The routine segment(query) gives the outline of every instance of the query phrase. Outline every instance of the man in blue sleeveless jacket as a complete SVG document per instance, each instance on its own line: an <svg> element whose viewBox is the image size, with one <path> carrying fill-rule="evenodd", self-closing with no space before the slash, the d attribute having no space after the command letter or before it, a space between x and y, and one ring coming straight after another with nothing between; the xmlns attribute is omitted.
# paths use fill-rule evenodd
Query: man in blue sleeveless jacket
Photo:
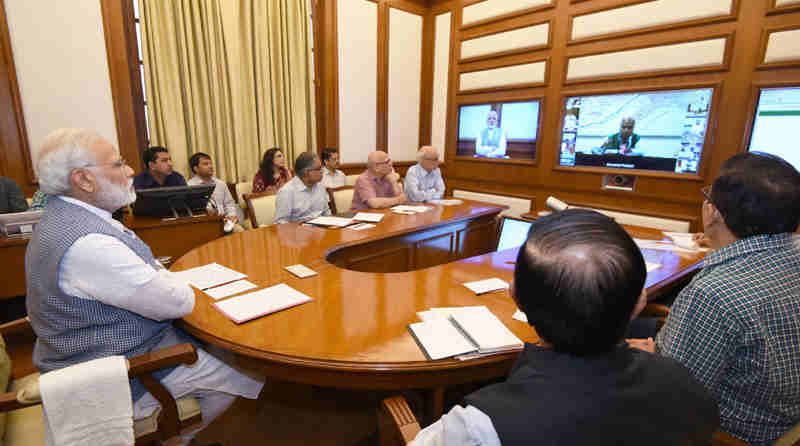
<svg viewBox="0 0 800 446"><path fill-rule="evenodd" d="M46 137L35 161L41 190L50 196L45 212L28 246L26 254L27 308L37 339L33 356L34 364L43 373L89 360L114 355L132 356L192 340L171 325L172 320L190 313L194 306L194 292L188 285L163 268L153 256L148 246L122 224L112 219L111 213L134 201L136 196L132 182L133 172L111 143L92 131L80 129L59 129ZM182 444L188 444L197 432L219 415L239 396L256 398L264 381L250 378L198 348L198 362L190 367L181 366L161 372L156 376L177 399L192 394L200 403L204 425L184 435ZM157 409L158 403L135 379L131 383L135 418L142 418Z"/></svg>
<svg viewBox="0 0 800 446"><path fill-rule="evenodd" d="M717 407L710 393L677 361L634 349L622 342L628 323L647 303L643 289L647 270L642 255L630 236L613 220L592 210L572 209L538 219L531 228L526 242L519 250L511 294L541 338L537 345L527 343L505 382L486 387L466 397L463 406L457 406L417 436L411 446L445 445L502 446L529 445L707 445L718 423Z"/></svg>

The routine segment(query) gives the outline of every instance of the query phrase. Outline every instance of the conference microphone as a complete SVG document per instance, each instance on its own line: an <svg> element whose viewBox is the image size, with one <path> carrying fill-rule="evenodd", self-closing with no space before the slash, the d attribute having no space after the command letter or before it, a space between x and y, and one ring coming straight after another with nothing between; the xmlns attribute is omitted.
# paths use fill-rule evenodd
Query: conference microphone
<svg viewBox="0 0 800 446"><path fill-rule="evenodd" d="M552 196L547 198L546 203L545 203L547 207L556 212L564 211L569 208L568 204Z"/></svg>

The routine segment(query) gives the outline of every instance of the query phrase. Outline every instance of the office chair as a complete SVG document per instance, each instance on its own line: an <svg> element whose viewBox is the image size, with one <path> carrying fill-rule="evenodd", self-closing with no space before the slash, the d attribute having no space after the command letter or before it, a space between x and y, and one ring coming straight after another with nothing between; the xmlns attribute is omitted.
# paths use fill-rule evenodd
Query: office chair
<svg viewBox="0 0 800 446"><path fill-rule="evenodd" d="M340 186L342 187L328 189L329 199L332 214L336 215L347 212L350 210L354 193L354 186Z"/></svg>
<svg viewBox="0 0 800 446"><path fill-rule="evenodd" d="M250 193L244 195L247 206L247 212L253 228L256 228L271 225L274 219L276 207L276 194L273 192L264 192L260 193Z"/></svg>
<svg viewBox="0 0 800 446"><path fill-rule="evenodd" d="M0 429L0 444L4 441L6 446L39 446L44 444L45 429L41 399L38 388L39 382L39 373L34 373L31 358L32 342L35 338L28 319L24 318L0 326L0 334L7 339L10 359L14 364L11 375L14 379L7 390L3 388L0 394L0 415L6 415L5 420L0 417L0 422L6 430ZM137 446L154 446L178 435L182 430L201 423L202 418L199 406L196 400L190 397L175 400L166 388L149 374L160 369L182 364L189 365L197 361L197 353L193 344L185 343L129 358L129 377L137 377L162 407L146 418L134 420L134 435ZM0 353L5 353L2 343L0 343ZM0 354L0 363L5 359Z"/></svg>

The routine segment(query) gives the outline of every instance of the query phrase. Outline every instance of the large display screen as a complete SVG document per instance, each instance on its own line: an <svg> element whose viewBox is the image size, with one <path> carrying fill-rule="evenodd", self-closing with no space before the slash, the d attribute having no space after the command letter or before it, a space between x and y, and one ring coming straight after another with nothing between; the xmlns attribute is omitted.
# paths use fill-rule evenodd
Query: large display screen
<svg viewBox="0 0 800 446"><path fill-rule="evenodd" d="M706 138L706 133L713 94L713 88L636 92L616 94L566 97L559 160L560 166L584 166L648 170L697 174Z"/></svg>
<svg viewBox="0 0 800 446"><path fill-rule="evenodd" d="M480 157L502 159L534 159L535 155L539 120L540 101L526 101L524 102L512 102L465 105L460 106L459 113L457 156Z"/></svg>
<svg viewBox="0 0 800 446"><path fill-rule="evenodd" d="M800 87L792 87L790 88L769 88L760 90L759 99L749 146L749 150L769 153L779 156L792 164L795 168L800 169L800 151L794 141L800 124Z"/></svg>

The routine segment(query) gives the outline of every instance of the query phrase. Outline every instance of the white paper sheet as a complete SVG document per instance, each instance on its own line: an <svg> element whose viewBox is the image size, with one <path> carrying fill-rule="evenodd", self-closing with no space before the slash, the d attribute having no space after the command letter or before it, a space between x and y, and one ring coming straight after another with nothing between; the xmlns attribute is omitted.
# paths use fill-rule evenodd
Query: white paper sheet
<svg viewBox="0 0 800 446"><path fill-rule="evenodd" d="M431 200L430 203L433 204L441 205L445 206L458 205L463 203L463 201L459 199L442 199L438 200Z"/></svg>
<svg viewBox="0 0 800 446"><path fill-rule="evenodd" d="M308 302L314 299L282 283L274 286L214 303L217 308L226 316L238 324L266 315Z"/></svg>
<svg viewBox="0 0 800 446"><path fill-rule="evenodd" d="M464 283L463 285L474 292L478 295L486 293L500 290L504 290L509 288L509 284L506 282L498 278L492 278L483 280Z"/></svg>
<svg viewBox="0 0 800 446"><path fill-rule="evenodd" d="M307 223L323 226L341 227L346 226L352 223L354 219L348 218L329 216L321 216L308 221Z"/></svg>
<svg viewBox="0 0 800 446"><path fill-rule="evenodd" d="M384 214L378 213L357 212L353 217L353 220L359 221L374 222L380 222L384 216Z"/></svg>
<svg viewBox="0 0 800 446"><path fill-rule="evenodd" d="M503 322L485 306L479 307L463 307L453 311L450 317L459 328L468 335L470 339L478 348L481 353L498 352L521 349L524 343L507 328Z"/></svg>
<svg viewBox="0 0 800 446"><path fill-rule="evenodd" d="M216 300L227 297L252 289L257 288L257 285L245 280L239 280L234 282L205 290L204 292Z"/></svg>
<svg viewBox="0 0 800 446"><path fill-rule="evenodd" d="M393 211L421 213L429 211L434 208L422 205L398 205L391 208Z"/></svg>
<svg viewBox="0 0 800 446"><path fill-rule="evenodd" d="M202 290L226 283L245 278L246 275L215 263L205 265L181 271L175 272L178 277L199 289Z"/></svg>
<svg viewBox="0 0 800 446"><path fill-rule="evenodd" d="M376 225L368 223L358 223L360 224L351 225L347 227L347 229L359 231L376 227Z"/></svg>

